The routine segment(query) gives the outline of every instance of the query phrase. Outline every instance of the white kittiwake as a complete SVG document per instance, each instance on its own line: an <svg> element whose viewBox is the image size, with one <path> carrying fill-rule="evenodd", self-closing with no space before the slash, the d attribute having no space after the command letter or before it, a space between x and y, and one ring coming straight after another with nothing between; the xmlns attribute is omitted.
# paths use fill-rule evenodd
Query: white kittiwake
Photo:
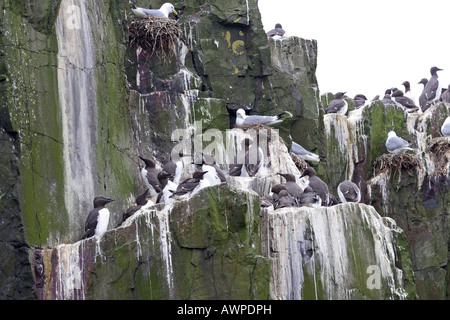
<svg viewBox="0 0 450 320"><path fill-rule="evenodd" d="M170 13L174 13L177 17L178 14L174 7L171 3L166 3L162 5L160 9L147 9L139 7L136 7L135 4L130 2L130 5L132 10L136 16L140 19L144 19L149 17L164 18L168 18Z"/></svg>
<svg viewBox="0 0 450 320"><path fill-rule="evenodd" d="M272 116L250 115L246 115L244 109L239 109L236 113L236 123L238 126L255 125L270 125L282 122L283 121L282 119L287 115L292 118L292 114L286 111L278 115Z"/></svg>
<svg viewBox="0 0 450 320"><path fill-rule="evenodd" d="M447 117L442 126L441 129L442 134L447 137L450 137L450 116L448 117Z"/></svg>
<svg viewBox="0 0 450 320"><path fill-rule="evenodd" d="M290 152L296 155L305 160L320 162L320 157L317 155L307 150L297 143L293 141L291 146L291 150Z"/></svg>
<svg viewBox="0 0 450 320"><path fill-rule="evenodd" d="M389 153L399 154L404 153L408 150L413 150L413 149L409 147L410 143L402 138L397 136L395 132L391 130L388 134L388 137L386 141L386 147Z"/></svg>

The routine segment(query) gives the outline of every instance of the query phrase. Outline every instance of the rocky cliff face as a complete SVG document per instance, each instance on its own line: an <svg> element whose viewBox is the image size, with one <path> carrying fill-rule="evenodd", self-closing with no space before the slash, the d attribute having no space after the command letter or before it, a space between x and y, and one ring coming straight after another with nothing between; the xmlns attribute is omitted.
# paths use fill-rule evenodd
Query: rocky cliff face
<svg viewBox="0 0 450 320"><path fill-rule="evenodd" d="M317 42L294 37L278 41L265 37L256 0L216 1L175 1L185 39L177 44L173 58L165 61L150 57L144 49L128 46L128 25L135 19L126 1L63 0L55 1L0 1L0 100L1 145L2 149L0 191L0 270L3 274L0 297L14 299L97 299L101 298L146 299L232 299L365 298L382 299L415 297L414 280L421 298L445 297L448 230L448 174L430 181L430 172L408 180L404 171L400 172L405 185L396 183L397 176L383 180L373 174L372 163L384 152L382 140L388 126L394 125L410 135L415 130L423 152L430 132L436 138L437 124L447 112L446 106L433 109L430 120L406 118L402 113L375 105L347 118L324 116L315 72L317 61ZM265 175L255 178L228 179L227 184L206 190L191 200L141 212L121 228L115 229L123 211L143 189L138 155L154 157L160 165L181 137L197 138L209 129L219 129L225 139L242 134L239 130L224 133L234 125L235 111L242 106L251 113L276 114L286 110L293 114L293 118L275 126L284 142L272 145ZM314 166L333 191L342 178L353 178L363 187L365 204L333 208L274 211L260 210L257 195L264 195L280 178L275 174L280 170L300 174L286 150L292 138L310 150L324 156L324 161ZM110 207L112 214L108 232L103 239L79 241L93 197L98 194L117 199ZM381 264L382 289L368 290L364 280L369 266ZM412 188L425 200L421 204L404 202L400 194ZM347 259L327 260L326 254L335 254L336 250L346 254ZM359 237L367 238L368 251L354 246ZM159 7L164 1L137 2L141 6ZM329 239L337 239L338 249L325 244ZM436 163L431 156L422 158L427 164ZM292 221L295 231L286 229L286 221ZM406 214L412 206L418 209L414 215Z"/></svg>

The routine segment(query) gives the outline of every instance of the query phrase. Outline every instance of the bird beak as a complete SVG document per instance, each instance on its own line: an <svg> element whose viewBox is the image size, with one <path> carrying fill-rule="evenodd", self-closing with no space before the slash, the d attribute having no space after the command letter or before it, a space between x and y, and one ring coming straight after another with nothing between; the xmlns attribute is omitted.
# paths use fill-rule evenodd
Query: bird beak
<svg viewBox="0 0 450 320"><path fill-rule="evenodd" d="M174 15L178 16L178 14L176 10L175 9L172 11Z"/></svg>
<svg viewBox="0 0 450 320"><path fill-rule="evenodd" d="M107 200L107 204L108 203L115 201L116 200L110 199L105 199Z"/></svg>

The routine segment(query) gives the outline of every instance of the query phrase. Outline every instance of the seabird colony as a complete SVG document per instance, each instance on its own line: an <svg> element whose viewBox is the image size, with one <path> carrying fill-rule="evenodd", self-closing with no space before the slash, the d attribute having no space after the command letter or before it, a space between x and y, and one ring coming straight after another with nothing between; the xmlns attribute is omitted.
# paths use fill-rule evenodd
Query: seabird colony
<svg viewBox="0 0 450 320"><path fill-rule="evenodd" d="M197 170L188 178L181 181L182 172L186 169L181 158L187 156L180 152L179 159L174 162L171 156L167 157L165 165L161 169L157 169L157 164L155 160L138 156L145 163L141 170L141 174L146 190L135 198L135 205L130 206L122 215L122 219L118 227L139 210L153 206L154 202L147 198L158 196L155 203L168 203L190 197L202 189L211 186L227 182L227 175L231 177L247 177L256 176L259 170L264 164L264 154L261 150L258 142L246 137L242 142L241 152L245 154L245 165L238 163L236 154L233 163L229 164L227 174L217 165L213 156L204 154L202 160L201 170ZM330 192L326 183L319 178L313 167L307 167L298 179L306 179L306 184L299 184L295 175L287 173L277 173L287 181L274 185L271 189L270 194L261 197L261 206L266 207L273 206L275 210L288 207L311 206L315 207L335 205L339 203L352 202L358 203L361 199L361 192L359 188L354 182L347 180L340 183L337 189L339 200ZM430 79L423 78L420 82L424 87L419 99L419 106L417 106L408 81L402 83L405 89L405 93L397 88L391 88L386 90L381 101L377 95L372 101L380 101L385 105L395 105L400 106L411 112L419 111L424 112L436 101L450 102L450 84L446 90L441 90L438 78L437 72L443 70L433 66L430 70L431 75ZM94 207L88 214L85 225L85 232L81 239L97 236L101 238L107 230L110 214L105 205L115 200L100 196L95 196L93 203ZM293 115L286 111L275 116L247 115L243 108L236 111L236 126L274 125ZM153 17L167 19L171 13L178 15L173 5L169 3L163 4L160 9L146 9L138 7L130 1L131 9L138 19ZM390 131L386 140L386 148L389 153L401 154L412 149L409 142L398 136L394 131ZM345 92L337 92L331 102L326 106L325 114L333 114L346 115L349 106L345 98ZM321 157L303 148L300 144L292 141L290 153L308 161L319 162ZM280 24L276 24L274 29L267 33L268 37L280 38L284 36L285 32ZM352 99L356 110L366 104L367 98L362 94L358 94ZM441 128L442 135L450 138L450 117L447 117ZM249 163L250 152L256 154L256 163Z"/></svg>

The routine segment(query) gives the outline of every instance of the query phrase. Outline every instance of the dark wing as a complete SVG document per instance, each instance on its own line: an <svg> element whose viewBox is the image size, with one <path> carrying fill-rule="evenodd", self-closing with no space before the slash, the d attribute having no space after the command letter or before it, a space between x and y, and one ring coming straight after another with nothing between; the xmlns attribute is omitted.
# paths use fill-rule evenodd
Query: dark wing
<svg viewBox="0 0 450 320"><path fill-rule="evenodd" d="M173 176L175 176L177 167L175 163L173 161L169 161L164 165L163 170L164 171ZM173 177L171 180L173 181Z"/></svg>
<svg viewBox="0 0 450 320"><path fill-rule="evenodd" d="M328 201L328 196L329 192L328 187L321 179L315 176L309 179L309 185L313 190L315 192L321 197L322 201L322 203L326 205Z"/></svg>
<svg viewBox="0 0 450 320"><path fill-rule="evenodd" d="M212 165L216 170L217 174L219 177L221 181L222 182L226 182L226 176L222 170L220 169L218 165L214 164Z"/></svg>
<svg viewBox="0 0 450 320"><path fill-rule="evenodd" d="M395 98L397 102L398 102L405 107L410 108L415 108L416 106L413 101L413 100L407 97L403 96L401 97L397 97Z"/></svg>
<svg viewBox="0 0 450 320"><path fill-rule="evenodd" d="M155 168L147 170L147 179L150 184L150 186L151 184L157 193L158 191L158 193L162 191L161 185L158 179L157 178L159 171L156 169Z"/></svg>
<svg viewBox="0 0 450 320"><path fill-rule="evenodd" d="M117 226L121 226L126 220L137 212L143 206L137 205L139 206L132 206L127 209L122 215L122 220L120 224Z"/></svg>
<svg viewBox="0 0 450 320"><path fill-rule="evenodd" d="M96 208L96 209L91 210L85 223L85 231L87 231L89 229L95 229L97 225L97 223L99 212L100 209Z"/></svg>
<svg viewBox="0 0 450 320"><path fill-rule="evenodd" d="M425 96L427 100L428 101L433 100L436 96L437 91L439 86L439 83L437 79L433 78L432 77L425 87Z"/></svg>
<svg viewBox="0 0 450 320"><path fill-rule="evenodd" d="M200 179L194 178L189 178L181 183L177 188L177 190L172 194L177 195L183 195L193 191L200 181Z"/></svg>
<svg viewBox="0 0 450 320"><path fill-rule="evenodd" d="M342 108L345 106L345 101L341 99L337 100L334 100L330 102L330 103L325 110L326 115L327 114L332 113L336 113Z"/></svg>
<svg viewBox="0 0 450 320"><path fill-rule="evenodd" d="M92 237L95 233L95 229L97 225L97 221L100 209L96 208L98 209L95 209L91 210L85 223L85 233L81 239L84 239Z"/></svg>

